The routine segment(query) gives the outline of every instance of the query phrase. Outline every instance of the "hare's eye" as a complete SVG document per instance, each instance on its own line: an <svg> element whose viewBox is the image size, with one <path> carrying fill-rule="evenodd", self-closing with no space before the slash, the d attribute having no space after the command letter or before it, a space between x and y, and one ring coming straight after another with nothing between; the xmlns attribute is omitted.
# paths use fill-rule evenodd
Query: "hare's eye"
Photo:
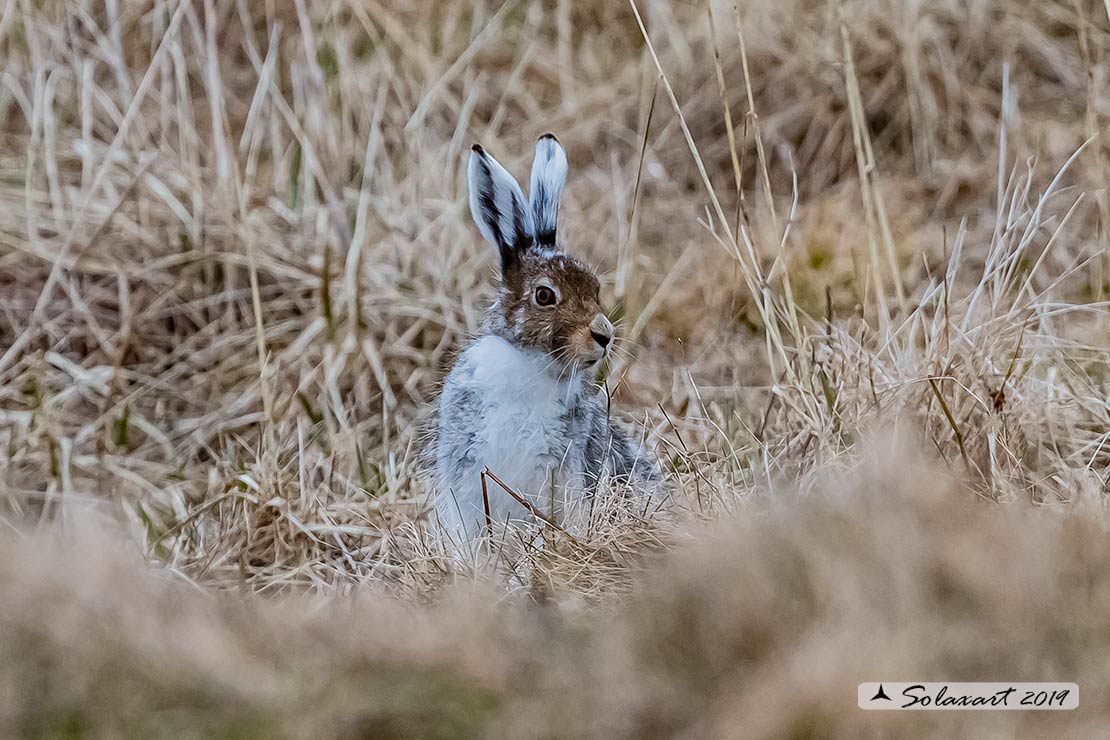
<svg viewBox="0 0 1110 740"><path fill-rule="evenodd" d="M541 285L536 288L534 294L534 299L537 305L545 307L552 306L557 302L557 297L553 289L547 286Z"/></svg>

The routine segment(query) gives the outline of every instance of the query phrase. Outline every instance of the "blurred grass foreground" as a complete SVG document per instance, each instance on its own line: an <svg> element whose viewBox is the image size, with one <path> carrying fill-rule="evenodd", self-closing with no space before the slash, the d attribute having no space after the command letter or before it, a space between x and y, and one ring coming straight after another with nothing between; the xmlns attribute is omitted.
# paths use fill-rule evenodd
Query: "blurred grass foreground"
<svg viewBox="0 0 1110 740"><path fill-rule="evenodd" d="M1100 0L633 0L318 0L175 0L84 2L11 0L0 9L0 738L1092 738L1110 735L1110 313L1110 141L1110 5ZM600 491L584 538L542 528L544 547L527 552L527 589L499 566L456 574L427 530L427 486L420 462L428 409L449 362L477 328L492 294L493 261L466 212L465 157L476 140L521 177L536 136L556 131L571 159L560 230L566 248L598 269L622 349L602 377L616 414L648 440L664 463L670 505L648 518L617 491ZM878 680L1077 681L1081 706L1073 712L862 713L854 704L857 683Z"/></svg>

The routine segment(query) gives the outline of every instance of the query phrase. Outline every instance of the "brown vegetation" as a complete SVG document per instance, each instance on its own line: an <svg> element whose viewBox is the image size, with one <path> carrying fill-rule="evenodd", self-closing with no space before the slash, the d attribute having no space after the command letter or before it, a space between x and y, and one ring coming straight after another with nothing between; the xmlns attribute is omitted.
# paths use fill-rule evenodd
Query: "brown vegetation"
<svg viewBox="0 0 1110 740"><path fill-rule="evenodd" d="M1092 736L1105 729L1107 561L1104 503L1110 484L1110 339L1106 123L1110 116L1110 7L1096 0L799 0L727 2L266 2L222 0L81 3L56 1L0 7L0 607L0 733L33 737L811 737ZM465 212L465 152L478 140L520 176L534 137L551 129L568 148L571 166L560 229L568 249L599 268L625 350L604 377L618 414L646 428L665 463L674 502L666 517L649 522L614 495L599 502L588 537L573 543L556 533L532 561L534 593L505 596L504 584L454 583L422 531L426 494L419 471L421 418L450 359L479 324L494 261ZM875 677L1079 681L1082 709L1072 714L865 715L854 708L855 683ZM913 454L873 441L878 429L909 442Z"/></svg>

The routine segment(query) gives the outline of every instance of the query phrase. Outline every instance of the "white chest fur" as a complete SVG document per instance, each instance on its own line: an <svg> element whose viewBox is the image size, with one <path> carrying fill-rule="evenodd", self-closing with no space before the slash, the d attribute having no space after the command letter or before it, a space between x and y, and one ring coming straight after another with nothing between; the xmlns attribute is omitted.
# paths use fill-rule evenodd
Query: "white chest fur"
<svg viewBox="0 0 1110 740"><path fill-rule="evenodd" d="M488 336L475 343L467 352L465 361L473 365L475 382L482 400L477 419L476 456L484 465L523 494L533 496L548 486L551 466L562 467L561 478L567 474L567 415L570 404L576 400L578 381L557 380L551 370L551 358L545 354L521 351L499 337Z"/></svg>
<svg viewBox="0 0 1110 740"><path fill-rule="evenodd" d="M441 429L441 451L436 464L440 498L436 505L442 522L445 518L469 533L484 516L480 473L487 468L546 513L552 501L577 485L582 469L581 451L575 448L569 434L569 413L581 390L581 379L558 379L547 354L520 350L498 336L485 336L474 344L460 357L450 382L455 384L451 393L444 393L442 404L458 403L465 398L469 409L458 421L468 429ZM497 519L522 516L527 512L492 481L486 481L491 513ZM446 436L465 438L465 446L452 446ZM442 419L451 415L441 409Z"/></svg>

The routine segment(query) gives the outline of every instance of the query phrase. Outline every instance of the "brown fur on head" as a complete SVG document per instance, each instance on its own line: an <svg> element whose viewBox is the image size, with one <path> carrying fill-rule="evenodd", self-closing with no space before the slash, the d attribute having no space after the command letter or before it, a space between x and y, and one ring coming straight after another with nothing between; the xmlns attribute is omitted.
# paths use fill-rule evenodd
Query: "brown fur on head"
<svg viewBox="0 0 1110 740"><path fill-rule="evenodd" d="M486 329L520 347L545 352L553 357L552 367L559 373L592 367L608 354L614 328L601 310L598 279L586 266L555 248L558 200L567 169L565 151L550 133L537 141L528 202L514 178L479 146L474 146L468 169L471 211L484 237L499 250L503 283Z"/></svg>
<svg viewBox="0 0 1110 740"><path fill-rule="evenodd" d="M591 366L606 356L613 329L600 304L598 279L577 260L561 253L543 253L530 248L503 273L501 290L494 311L498 318L490 323L497 333L518 346L544 351L561 360L560 366L568 367L577 362L579 369ZM545 305L552 296L555 303Z"/></svg>

